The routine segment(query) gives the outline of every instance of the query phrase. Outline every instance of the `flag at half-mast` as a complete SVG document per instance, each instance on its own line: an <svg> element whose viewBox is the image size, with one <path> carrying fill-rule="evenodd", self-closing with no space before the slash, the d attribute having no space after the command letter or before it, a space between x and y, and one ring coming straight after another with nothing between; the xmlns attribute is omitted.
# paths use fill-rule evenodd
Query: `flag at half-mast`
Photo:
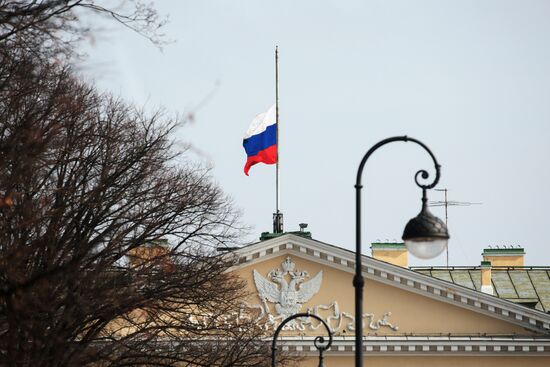
<svg viewBox="0 0 550 367"><path fill-rule="evenodd" d="M277 133L276 106L274 105L267 111L256 116L244 136L243 145L247 155L247 160L244 169L244 173L248 176L250 168L257 163L273 164L277 163Z"/></svg>

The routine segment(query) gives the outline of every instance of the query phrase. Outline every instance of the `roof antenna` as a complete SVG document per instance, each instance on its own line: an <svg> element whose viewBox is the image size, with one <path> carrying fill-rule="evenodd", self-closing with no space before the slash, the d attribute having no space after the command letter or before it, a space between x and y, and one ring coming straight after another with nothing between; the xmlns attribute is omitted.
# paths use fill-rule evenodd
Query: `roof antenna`
<svg viewBox="0 0 550 367"><path fill-rule="evenodd" d="M447 187L442 189L433 189L436 191L444 191L444 201L430 201L428 205L433 207L436 206L445 206L445 225L448 226L448 206L462 206L481 205L481 202L470 202L452 201L448 201L448 191ZM449 267L449 248L447 245L446 250L446 266Z"/></svg>

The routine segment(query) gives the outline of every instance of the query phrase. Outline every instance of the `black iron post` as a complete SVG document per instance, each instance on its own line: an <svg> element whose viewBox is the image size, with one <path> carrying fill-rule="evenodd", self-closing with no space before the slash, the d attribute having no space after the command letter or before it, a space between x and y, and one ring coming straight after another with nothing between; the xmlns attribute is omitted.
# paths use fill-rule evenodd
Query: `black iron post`
<svg viewBox="0 0 550 367"><path fill-rule="evenodd" d="M433 183L426 185L422 185L418 180L420 175L422 179L426 179L430 176L426 170L420 170L415 175L415 181L418 186L423 189L424 193L426 189L431 189L436 185L440 177L440 166L430 149L424 144L416 139L405 136L397 136L382 140L369 149L360 162L358 169L355 187L356 193L356 248L355 275L353 279L353 285L355 289L355 367L361 367L363 359L363 297L364 279L362 275L361 232L361 191L362 187L361 182L362 173L366 162L373 152L382 146L396 141L413 142L421 146L430 156L434 162L436 174Z"/></svg>
<svg viewBox="0 0 550 367"><path fill-rule="evenodd" d="M329 336L329 342L324 346L325 340L324 336L319 336L315 337L314 342L315 347L319 352L319 362L318 366L323 367L323 353L330 348L333 340L333 336L331 331L329 327L323 319L316 315L308 313L299 313L290 316L281 322L281 323L276 330L273 338L272 345L271 366L274 367L276 366L276 355L277 347L276 345L279 334L285 325L289 322L297 318L313 318L317 320L322 323L326 330Z"/></svg>

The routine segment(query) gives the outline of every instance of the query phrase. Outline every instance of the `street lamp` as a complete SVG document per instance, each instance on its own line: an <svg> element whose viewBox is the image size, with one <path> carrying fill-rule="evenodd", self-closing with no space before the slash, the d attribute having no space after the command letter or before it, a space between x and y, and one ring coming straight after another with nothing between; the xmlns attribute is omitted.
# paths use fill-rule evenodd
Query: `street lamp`
<svg viewBox="0 0 550 367"><path fill-rule="evenodd" d="M434 181L430 184L421 184L418 178L428 179L429 175L427 171L421 170L415 174L415 182L422 190L422 207L420 213L407 223L402 237L408 250L415 256L426 259L435 257L445 250L449 237L448 231L445 223L429 212L427 204L426 190L432 188L438 183L440 176L440 166L430 149L424 144L416 139L405 136L398 136L382 140L369 149L360 162L358 169L355 187L356 191L356 248L355 275L353 279L353 285L355 289L355 367L361 367L363 358L363 322L362 318L363 306L363 295L364 279L362 275L361 238L361 191L362 187L361 182L362 173L367 160L377 149L386 144L399 141L408 142L413 142L419 145L429 154L433 161L436 173Z"/></svg>
<svg viewBox="0 0 550 367"><path fill-rule="evenodd" d="M323 353L331 347L333 339L333 334L330 328L326 322L322 318L317 315L308 313L298 313L290 316L283 320L276 330L272 342L271 353L271 366L275 367L276 365L277 340L280 332L282 331L286 324L298 318L313 318L320 322L324 327L328 334L329 339L326 343L324 336L319 336L315 337L314 341L314 346L319 352L319 362L318 367L324 367L323 358Z"/></svg>

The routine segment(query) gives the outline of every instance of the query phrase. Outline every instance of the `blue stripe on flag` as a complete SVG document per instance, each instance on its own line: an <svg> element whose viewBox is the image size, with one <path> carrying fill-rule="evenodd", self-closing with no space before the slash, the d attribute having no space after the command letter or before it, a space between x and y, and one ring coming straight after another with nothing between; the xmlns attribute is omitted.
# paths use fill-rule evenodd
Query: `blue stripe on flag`
<svg viewBox="0 0 550 367"><path fill-rule="evenodd" d="M266 149L271 146L276 144L276 123L267 127L266 130L259 134L255 135L243 140L243 145L246 152L247 156L253 156L257 154L261 151Z"/></svg>

